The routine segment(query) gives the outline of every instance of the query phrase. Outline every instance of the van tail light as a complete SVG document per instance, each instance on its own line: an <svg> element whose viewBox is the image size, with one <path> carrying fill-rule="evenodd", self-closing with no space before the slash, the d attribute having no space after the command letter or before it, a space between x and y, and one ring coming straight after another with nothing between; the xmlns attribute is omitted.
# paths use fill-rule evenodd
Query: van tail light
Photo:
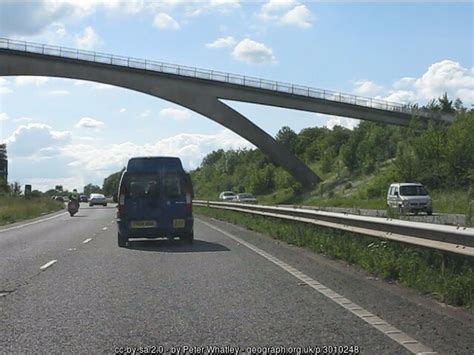
<svg viewBox="0 0 474 355"><path fill-rule="evenodd" d="M186 212L190 214L192 214L192 196L190 192L187 192L186 195Z"/></svg>
<svg viewBox="0 0 474 355"><path fill-rule="evenodd" d="M125 206L125 197L127 193L128 195L128 189L125 182L121 186L119 193L118 204L118 216L120 219L123 215Z"/></svg>

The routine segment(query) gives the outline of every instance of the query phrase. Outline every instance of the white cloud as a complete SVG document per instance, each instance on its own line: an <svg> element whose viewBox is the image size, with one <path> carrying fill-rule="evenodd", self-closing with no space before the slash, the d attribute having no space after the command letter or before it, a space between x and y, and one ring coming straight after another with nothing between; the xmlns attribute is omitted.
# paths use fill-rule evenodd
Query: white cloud
<svg viewBox="0 0 474 355"><path fill-rule="evenodd" d="M294 0L269 0L268 2L261 6L261 13L266 14L279 11L286 10L294 5L297 2Z"/></svg>
<svg viewBox="0 0 474 355"><path fill-rule="evenodd" d="M49 27L57 23L61 20L76 20L82 18L91 14L99 3L95 1L87 1L63 0L59 1L55 0L47 0L43 1L24 1L20 3L16 3L13 1L0 1L0 15L1 31L4 36L33 36L38 35L47 31ZM59 30L58 37L64 34Z"/></svg>
<svg viewBox="0 0 474 355"><path fill-rule="evenodd" d="M84 28L83 32L75 35L75 45L81 49L94 49L101 41L99 35L95 32L91 26L86 26L88 27Z"/></svg>
<svg viewBox="0 0 474 355"><path fill-rule="evenodd" d="M9 115L8 117L7 113L3 112L0 112L0 122L9 120Z"/></svg>
<svg viewBox="0 0 474 355"><path fill-rule="evenodd" d="M292 0L271 0L261 6L261 8L258 17L264 21L273 23L277 23L285 25L291 25L306 29L312 27L313 16L308 8L304 5Z"/></svg>
<svg viewBox="0 0 474 355"><path fill-rule="evenodd" d="M13 90L6 85L9 85L9 81L7 79L0 77L0 94L9 94L13 92Z"/></svg>
<svg viewBox="0 0 474 355"><path fill-rule="evenodd" d="M236 43L235 39L231 36L226 36L228 37L223 37L219 38L212 42L206 44L206 47L213 48L218 48L233 47Z"/></svg>
<svg viewBox="0 0 474 355"><path fill-rule="evenodd" d="M96 146L85 144L73 144L66 146L61 149L61 154L65 157L69 158L73 161L80 161L84 171L85 170L101 172L102 179L109 174L118 170L125 166L128 159L134 156L149 155L164 155L177 156L181 158L186 169L192 169L198 167L204 156L214 150L223 149L251 148L253 145L231 131L225 129L214 135L194 134L181 134L167 138L151 144L137 144L129 142L118 144Z"/></svg>
<svg viewBox="0 0 474 355"><path fill-rule="evenodd" d="M312 26L311 19L311 13L304 4L296 6L285 14L283 16L281 19L282 23L290 25L294 25L301 28L309 28Z"/></svg>
<svg viewBox="0 0 474 355"><path fill-rule="evenodd" d="M474 68L469 69L462 66L457 62L450 60L443 60L429 66L426 72L420 78L408 77L403 77L393 83L392 87L383 93L379 93L375 98L402 103L418 103L423 104L432 99L436 99L441 96L446 92L451 99L460 98L467 107L474 102ZM363 84L355 87L363 90L367 89L366 95L373 95L378 91L370 89L382 87L368 81L358 81ZM359 91L353 90L359 94L363 93Z"/></svg>
<svg viewBox="0 0 474 355"><path fill-rule="evenodd" d="M87 136L86 136L79 137L80 140L91 141L95 140L93 139L95 138Z"/></svg>
<svg viewBox="0 0 474 355"><path fill-rule="evenodd" d="M419 96L428 99L440 97L446 92L453 97L458 97L465 102L474 102L474 68L469 69L461 66L460 63L450 60L444 60L431 65L421 78L417 79L414 85Z"/></svg>
<svg viewBox="0 0 474 355"><path fill-rule="evenodd" d="M367 80L359 80L354 83L354 87L353 91L358 95L367 96L372 96L376 95L382 91L383 87L379 85L378 85L371 81Z"/></svg>
<svg viewBox="0 0 474 355"><path fill-rule="evenodd" d="M376 96L375 98L384 100L396 103L412 103L416 102L417 98L414 92L409 90L391 90L388 96Z"/></svg>
<svg viewBox="0 0 474 355"><path fill-rule="evenodd" d="M177 21L172 17L166 13L159 13L155 15L153 22L153 26L159 29L171 29L176 30L180 28L180 27Z"/></svg>
<svg viewBox="0 0 474 355"><path fill-rule="evenodd" d="M27 117L21 117L13 120L16 122L30 122L35 121L31 118Z"/></svg>
<svg viewBox="0 0 474 355"><path fill-rule="evenodd" d="M144 111L140 114L140 117L145 118L149 117L151 113L151 110L148 109Z"/></svg>
<svg viewBox="0 0 474 355"><path fill-rule="evenodd" d="M393 89L400 90L412 88L416 80L416 78L410 77L403 77L395 82L393 85Z"/></svg>
<svg viewBox="0 0 474 355"><path fill-rule="evenodd" d="M180 3L185 5L184 10L184 15L188 17L195 17L206 14L210 12L215 11L221 14L228 14L241 7L239 0L211 0L206 2L202 1L193 1L186 0L182 1L176 1L176 3Z"/></svg>
<svg viewBox="0 0 474 355"><path fill-rule="evenodd" d="M185 109L178 108L174 108L170 107L171 108L167 108L160 110L159 115L160 118L173 120L178 121L186 121L190 119L191 115L189 111Z"/></svg>
<svg viewBox="0 0 474 355"><path fill-rule="evenodd" d="M232 56L236 59L248 63L256 63L258 64L273 63L276 61L272 49L266 46L262 43L257 42L247 38L237 44L232 52Z"/></svg>
<svg viewBox="0 0 474 355"><path fill-rule="evenodd" d="M39 86L45 84L49 79L48 77L34 76L17 76L15 79L15 84L19 86L28 85L32 85Z"/></svg>
<svg viewBox="0 0 474 355"><path fill-rule="evenodd" d="M127 111L126 108L122 108L118 111L121 113L123 113Z"/></svg>
<svg viewBox="0 0 474 355"><path fill-rule="evenodd" d="M26 125L20 125L6 141L9 148L9 155L12 157L20 156L21 157L49 155L53 151L57 151L58 148L68 143L71 139L71 133L68 131L56 131L46 124L35 123L31 123Z"/></svg>
<svg viewBox="0 0 474 355"><path fill-rule="evenodd" d="M82 117L75 126L79 128L92 128L99 129L103 127L104 125L104 123L93 118L89 117Z"/></svg>
<svg viewBox="0 0 474 355"><path fill-rule="evenodd" d="M360 121L356 119L354 119L343 117L336 116L329 119L325 126L332 130L335 126L341 126L349 129L352 130L358 125Z"/></svg>

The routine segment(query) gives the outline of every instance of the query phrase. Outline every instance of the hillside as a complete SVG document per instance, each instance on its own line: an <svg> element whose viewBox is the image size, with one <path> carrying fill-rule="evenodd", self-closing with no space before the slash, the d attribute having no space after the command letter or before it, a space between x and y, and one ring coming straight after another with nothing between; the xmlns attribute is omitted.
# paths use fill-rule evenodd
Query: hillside
<svg viewBox="0 0 474 355"><path fill-rule="evenodd" d="M285 126L278 132L276 139L302 160L324 180L312 191L306 191L281 168L276 166L258 150L214 151L204 158L200 167L191 172L197 198L215 199L220 191L253 192L261 202L274 203L291 203L385 209L385 194L390 183L398 181L416 181L425 184L433 197L437 212L468 213L469 202L473 197L474 163L474 111L459 110L454 123L450 126L430 124L428 129L419 129L416 118L408 128L383 125L365 121L353 130L337 126L330 130L326 128L307 128L298 133Z"/></svg>

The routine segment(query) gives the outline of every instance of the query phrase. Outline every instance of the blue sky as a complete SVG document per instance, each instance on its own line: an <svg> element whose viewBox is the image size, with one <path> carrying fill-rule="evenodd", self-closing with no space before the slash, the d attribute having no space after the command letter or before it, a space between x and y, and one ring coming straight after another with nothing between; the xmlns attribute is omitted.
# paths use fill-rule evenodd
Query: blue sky
<svg viewBox="0 0 474 355"><path fill-rule="evenodd" d="M422 103L447 91L452 98L460 97L468 108L474 103L473 32L474 10L471 2L387 2L383 1L349 2L307 2L290 0L257 2L227 1L223 0L193 1L168 0L159 2L137 1L70 1L0 2L0 37L79 48L229 72L402 102ZM130 156L149 154L179 155L188 169L197 167L206 153L219 148L252 147L249 143L206 118L162 100L120 88L65 79L19 77L2 77L0 81L0 141L7 143L10 159L10 180L45 190L59 183L70 189L91 182L101 185L104 177L122 167ZM305 127L343 125L352 129L358 121L348 119L233 102L229 103L273 136L284 124L298 131Z"/></svg>

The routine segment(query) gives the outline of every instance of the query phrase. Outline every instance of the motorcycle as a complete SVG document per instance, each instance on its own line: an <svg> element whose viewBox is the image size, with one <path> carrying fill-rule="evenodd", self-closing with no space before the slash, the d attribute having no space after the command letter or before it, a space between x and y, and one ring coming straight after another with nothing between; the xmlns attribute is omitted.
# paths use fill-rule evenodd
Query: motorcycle
<svg viewBox="0 0 474 355"><path fill-rule="evenodd" d="M71 217L78 212L79 208L79 202L77 201L69 201L68 204L68 212L69 212Z"/></svg>

